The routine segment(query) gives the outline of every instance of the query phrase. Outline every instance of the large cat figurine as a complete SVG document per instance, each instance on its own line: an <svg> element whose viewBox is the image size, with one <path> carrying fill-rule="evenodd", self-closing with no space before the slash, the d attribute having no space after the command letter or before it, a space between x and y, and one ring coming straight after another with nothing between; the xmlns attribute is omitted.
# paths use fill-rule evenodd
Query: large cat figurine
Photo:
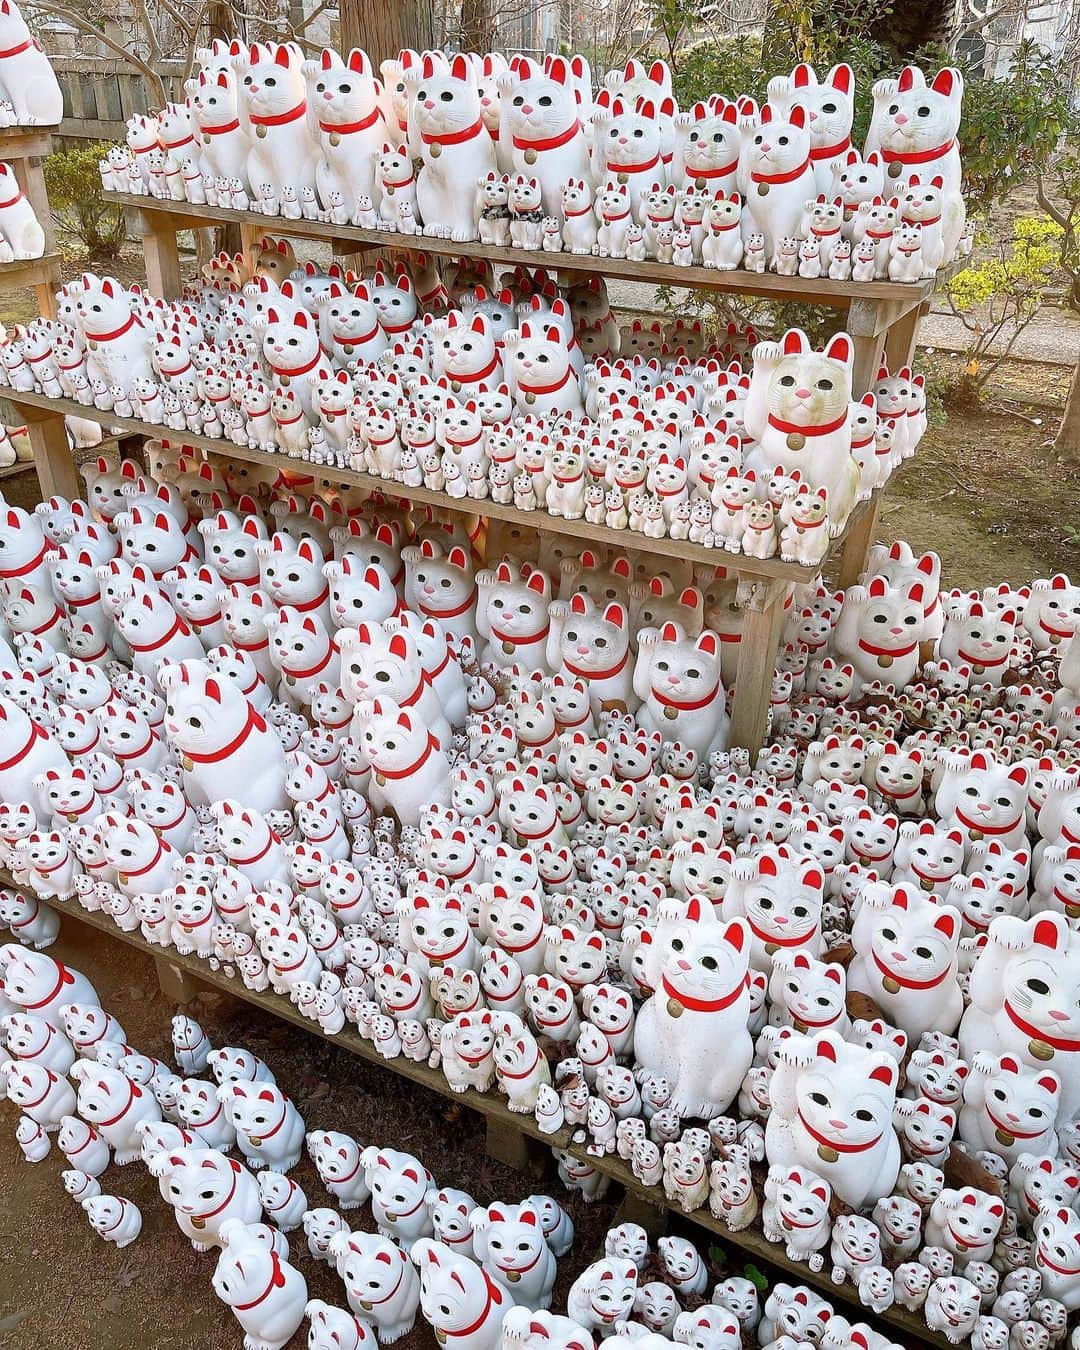
<svg viewBox="0 0 1080 1350"><path fill-rule="evenodd" d="M643 702L637 713L638 724L647 731L660 733L666 741L675 741L694 750L701 760L726 747L728 726L720 662L720 642L712 631L704 631L696 638L689 638L679 624L668 622L657 632L639 635L638 656L634 674L635 694Z"/></svg>
<svg viewBox="0 0 1080 1350"><path fill-rule="evenodd" d="M86 363L88 379L99 378L111 390L119 389L130 395L136 380L152 378L150 335L133 308L127 293L118 281L109 277L99 279L91 274L84 274L76 302L76 310L87 350Z"/></svg>
<svg viewBox="0 0 1080 1350"><path fill-rule="evenodd" d="M63 96L53 69L41 46L31 33L13 0L0 0L0 99L12 105L15 126L57 126L63 118Z"/></svg>
<svg viewBox="0 0 1080 1350"><path fill-rule="evenodd" d="M379 87L367 54L355 47L344 60L336 51L325 47L318 60L304 63L303 72L307 81L309 98L318 129L320 152L315 168L315 181L320 201L328 209L333 191L341 192L351 216L359 195L369 196L377 210L381 199L381 188L376 175L376 161L386 138L385 120L378 101Z"/></svg>
<svg viewBox="0 0 1080 1350"><path fill-rule="evenodd" d="M230 68L211 74L201 70L196 80L188 81L189 99L194 122L197 148L196 161L204 179L237 179L250 191L251 187L247 179L247 165L250 148L248 132L241 122L239 107L239 89L237 74Z"/></svg>
<svg viewBox="0 0 1080 1350"><path fill-rule="evenodd" d="M247 162L247 180L253 191L259 192L262 185L269 185L279 199L284 188L293 189L298 199L305 188L314 188L318 151L309 128L309 108L302 56L298 48L291 44L267 45L253 44L249 52L234 58L246 115L251 129L250 147Z"/></svg>
<svg viewBox="0 0 1080 1350"><path fill-rule="evenodd" d="M589 148L582 122L578 90L569 59L561 55L548 55L542 70L526 58L521 58L507 71L498 77L501 107L500 125L510 137L512 163L515 171L539 179L544 212L549 215L561 215L563 186L572 178L592 183Z"/></svg>
<svg viewBox="0 0 1080 1350"><path fill-rule="evenodd" d="M960 124L964 85L962 73L953 67L940 70L929 84L920 68L908 65L897 78L878 81L873 88L874 105L864 153L879 152L884 162L888 195L914 172L927 177L941 176L943 261L952 261L965 226L966 214L962 190L962 164L957 135Z"/></svg>
<svg viewBox="0 0 1080 1350"><path fill-rule="evenodd" d="M912 1045L928 1030L936 1029L948 1035L954 1034L964 1008L958 977L958 947L962 927L958 911L904 883L893 889L883 885L866 889L851 933L856 955L848 970L848 989L870 996L889 1022L905 1031Z"/></svg>
<svg viewBox="0 0 1080 1350"><path fill-rule="evenodd" d="M901 1161L899 1142L892 1123L899 1072L898 1062L885 1052L873 1052L847 1042L834 1032L821 1033L814 1038L795 1035L777 1044L777 1064L770 1082L771 1111L766 1126L766 1157L771 1166L804 1166L826 1180L844 1203L858 1210L893 1192Z"/></svg>
<svg viewBox="0 0 1080 1350"><path fill-rule="evenodd" d="M780 239L798 236L806 202L815 196L817 190L814 167L810 158L811 142L807 111L801 103L794 103L786 114L779 112L767 102L761 110L757 124L744 134L742 161L747 182L743 221L744 237L755 231L764 235L766 258L772 264Z"/></svg>
<svg viewBox="0 0 1080 1350"><path fill-rule="evenodd" d="M576 593L569 602L555 601L549 606L550 630L547 641L547 661L550 669L570 680L580 679L587 685L594 716L606 706L616 705L634 711L638 702L633 687L633 667L631 663L629 621L626 608L616 601L599 610L585 594Z"/></svg>
<svg viewBox="0 0 1080 1350"><path fill-rule="evenodd" d="M708 1119L725 1111L736 1096L754 1053L747 1025L750 998L748 980L749 933L743 920L719 923L710 905L695 899L656 941L661 945L654 958L660 973L657 991L643 1004L634 1026L634 1056L643 1068L670 1081L673 1090L666 1104L683 1114Z"/></svg>
<svg viewBox="0 0 1080 1350"><path fill-rule="evenodd" d="M676 144L671 182L677 187L697 186L713 196L735 192L741 145L738 123L739 115L735 104L727 102L715 108L710 104L699 102L675 118Z"/></svg>
<svg viewBox="0 0 1080 1350"><path fill-rule="evenodd" d="M815 351L804 331L791 328L778 343L758 343L753 350L753 369L744 412L745 432L756 441L743 466L767 481L778 468L790 475L797 469L803 482L815 490L824 486L828 492L829 533L839 533L857 499L861 471L851 452L850 410L853 345L847 333L836 334L820 353Z"/></svg>
<svg viewBox="0 0 1080 1350"><path fill-rule="evenodd" d="M787 110L797 103L807 110L811 141L810 154L817 192L828 192L832 185L834 168L846 162L847 153L851 146L850 134L854 115L855 76L850 65L842 62L831 69L823 82L819 83L814 68L806 63L799 63L788 77L780 76L769 81L768 94L770 102Z"/></svg>
<svg viewBox="0 0 1080 1350"><path fill-rule="evenodd" d="M880 683L901 690L913 680L920 664L919 646L925 620L925 588L922 582L914 582L904 587L891 587L883 576L875 576L867 586L850 586L845 593L833 640L834 654L854 667L856 693L866 684Z"/></svg>
<svg viewBox="0 0 1080 1350"><path fill-rule="evenodd" d="M417 203L426 234L447 235L455 241L468 241L478 237L474 210L477 181L496 169L495 147L484 124L473 66L461 52L451 60L449 74L438 70L431 55L425 55L421 67L404 70L403 79L410 92L410 118L416 129L423 166L418 174L416 188Z"/></svg>
<svg viewBox="0 0 1080 1350"><path fill-rule="evenodd" d="M1020 1064L1034 1070L1051 1069L1061 1082L1060 1118L1071 1119L1080 1109L1080 935L1072 931L1064 914L1048 913L1025 920L1005 915L991 922L988 938L970 974L970 1004L961 1021L959 1035L962 1054L971 1061L977 1052L1014 1055Z"/></svg>

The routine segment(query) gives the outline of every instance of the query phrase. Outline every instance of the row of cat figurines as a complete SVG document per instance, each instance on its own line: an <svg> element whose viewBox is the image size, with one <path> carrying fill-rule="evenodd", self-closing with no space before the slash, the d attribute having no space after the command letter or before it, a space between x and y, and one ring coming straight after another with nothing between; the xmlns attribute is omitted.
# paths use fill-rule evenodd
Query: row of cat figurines
<svg viewBox="0 0 1080 1350"><path fill-rule="evenodd" d="M958 143L964 79L950 67L928 79L917 66L874 84L871 124L861 156L851 143L856 80L850 65L837 65L822 82L808 65L770 82L767 103L716 95L680 113L665 66L617 73L594 98L586 67L560 56L539 65L521 58L487 79L482 72L498 64L494 57L401 54L398 103L390 120L383 109L384 92L365 53L324 51L318 61L305 61L297 46L234 46L207 52L184 103L169 103L157 116L132 118L125 140L131 157L119 153L104 162L116 185L183 199L190 193L220 205L332 213L336 223L378 223L462 241L479 238L480 220L505 221L507 203L485 203L476 186L491 175L537 181L538 197L529 225L565 214L564 189L571 183L586 196L606 197L645 227L644 203L653 185L739 198L745 233L761 232L769 259L781 238L797 236L805 202L818 194L841 195L845 210L896 193L912 175L940 179L940 214L928 210L920 222L931 228L925 258L948 262L955 256L965 221Z"/></svg>

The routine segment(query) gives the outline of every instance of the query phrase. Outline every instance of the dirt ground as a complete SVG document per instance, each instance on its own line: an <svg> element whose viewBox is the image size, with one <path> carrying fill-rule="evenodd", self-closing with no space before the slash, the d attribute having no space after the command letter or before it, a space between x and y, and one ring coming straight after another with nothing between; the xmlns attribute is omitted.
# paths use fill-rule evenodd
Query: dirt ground
<svg viewBox="0 0 1080 1350"><path fill-rule="evenodd" d="M213 1344L240 1345L239 1325L212 1291L213 1254L196 1255L181 1234L154 1181L139 1162L108 1170L102 1188L136 1202L143 1215L141 1238L121 1252L97 1237L59 1179L66 1162L55 1146L45 1162L27 1166L14 1139L17 1110L6 1102L0 1106L0 1344L7 1350L201 1350ZM441 1183L467 1189L480 1204L520 1200L537 1191L555 1195L573 1217L577 1232L573 1253L561 1262L554 1306L564 1309L567 1290L581 1268L598 1254L615 1207L610 1202L588 1206L563 1190L554 1173L554 1161L541 1148L530 1171L522 1174L486 1158L481 1118L431 1093L227 995L207 991L190 1007L215 1045L241 1045L265 1059L311 1129L335 1129L352 1134L363 1145L378 1142L416 1154ZM104 1006L121 1021L129 1041L141 1051L171 1061L169 1026L175 1008L160 994L151 960L70 918L52 953L93 978ZM344 1289L335 1272L311 1259L301 1229L289 1235L294 1261L308 1281L309 1295L344 1306ZM306 1157L292 1175L314 1206L334 1205ZM433 1334L423 1323L399 1344L406 1350L435 1345ZM349 1213L353 1227L371 1229L369 1209ZM298 1333L289 1350L305 1343Z"/></svg>

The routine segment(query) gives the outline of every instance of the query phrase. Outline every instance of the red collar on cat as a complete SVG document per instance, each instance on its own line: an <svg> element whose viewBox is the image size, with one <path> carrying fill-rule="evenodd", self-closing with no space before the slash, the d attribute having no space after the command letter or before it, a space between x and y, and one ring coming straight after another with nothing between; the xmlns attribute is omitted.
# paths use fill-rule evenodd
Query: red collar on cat
<svg viewBox="0 0 1080 1350"><path fill-rule="evenodd" d="M329 133L348 134L367 129L375 125L381 119L381 111L377 106L369 115L355 122L340 124L330 124L320 121L319 125L322 131Z"/></svg>
<svg viewBox="0 0 1080 1350"><path fill-rule="evenodd" d="M689 178L709 180L733 174L738 169L738 159L726 165L705 169L686 167L686 173Z"/></svg>
<svg viewBox="0 0 1080 1350"><path fill-rule="evenodd" d="M849 414L846 410L840 417L829 423L825 424L802 425L786 421L772 414L768 415L768 422L770 426L779 431L789 434L798 434L808 437L819 436L829 434L841 428L847 420Z"/></svg>
<svg viewBox="0 0 1080 1350"><path fill-rule="evenodd" d="M425 748L421 755L413 764L402 770L393 770L376 766L376 773L384 779L400 780L408 777L420 769L428 760L433 750L438 749L438 743L434 735L429 733Z"/></svg>
<svg viewBox="0 0 1080 1350"><path fill-rule="evenodd" d="M611 678L621 673L627 663L629 651L627 650L617 664L605 671L591 672L577 668L564 657L563 664L572 675L587 680L599 680Z"/></svg>
<svg viewBox="0 0 1080 1350"><path fill-rule="evenodd" d="M88 341L99 342L106 342L114 340L122 336L139 322L133 313L129 313L127 320L118 328L106 333L85 332L85 336Z"/></svg>
<svg viewBox="0 0 1080 1350"><path fill-rule="evenodd" d="M951 963L944 968L939 974L927 980L918 980L906 975L897 972L883 963L875 952L871 952L874 962L878 969L884 977L891 979L904 988L918 991L930 989L938 986L951 974L953 969Z"/></svg>
<svg viewBox="0 0 1080 1350"><path fill-rule="evenodd" d="M18 55L38 45L33 37L29 37L20 44L12 48L0 51L0 59L4 59Z"/></svg>
<svg viewBox="0 0 1080 1350"><path fill-rule="evenodd" d="M207 125L201 126L199 129L202 134L211 136L229 133L238 129L240 125L239 117L234 119L224 124L211 126Z"/></svg>
<svg viewBox="0 0 1080 1350"><path fill-rule="evenodd" d="M197 763L211 763L220 761L235 752L244 742L253 728L261 732L266 732L266 722L249 702L247 719L237 736L220 749L211 753L203 753L187 750L182 752L183 757Z"/></svg>
<svg viewBox="0 0 1080 1350"><path fill-rule="evenodd" d="M870 654L880 657L891 657L896 658L908 655L919 645L916 641L904 647L892 649L880 648L859 638L858 645L860 649Z"/></svg>
<svg viewBox="0 0 1080 1350"><path fill-rule="evenodd" d="M582 128L580 121L576 119L566 130L551 137L532 140L514 135L512 141L514 149L540 151L558 148L569 143Z"/></svg>
<svg viewBox="0 0 1080 1350"><path fill-rule="evenodd" d="M1015 1125L1002 1123L992 1113L988 1105L984 1105L985 1111L995 1128L1003 1133L1011 1135L1016 1139L1023 1140L1037 1138L1046 1131L1040 1130L1025 1132L1018 1129Z"/></svg>
<svg viewBox="0 0 1080 1350"><path fill-rule="evenodd" d="M461 604L451 609L435 609L418 601L417 606L427 618L438 620L457 617L467 612L474 605L476 598L476 587L474 586L469 595Z"/></svg>
<svg viewBox="0 0 1080 1350"><path fill-rule="evenodd" d="M720 687L718 682L707 695L699 699L685 702L670 698L654 688L651 691L653 695L662 706L674 708L679 711L695 711L710 705L716 697Z"/></svg>
<svg viewBox="0 0 1080 1350"><path fill-rule="evenodd" d="M293 108L283 113L270 115L250 114L250 121L257 126L279 126L292 122L305 115L307 108L306 98Z"/></svg>
<svg viewBox="0 0 1080 1350"><path fill-rule="evenodd" d="M485 129L482 117L478 117L474 123L460 131L452 133L441 134L422 132L421 139L425 145L438 144L444 146L462 144L472 139Z"/></svg>
<svg viewBox="0 0 1080 1350"><path fill-rule="evenodd" d="M746 915L748 925L754 935L764 943L783 948L788 948L802 945L811 940L817 932L817 924L808 932L804 935L792 937L777 936L766 932L760 928Z"/></svg>
<svg viewBox="0 0 1080 1350"><path fill-rule="evenodd" d="M899 151L884 149L880 151L886 164L897 162L906 166L924 164L944 156L955 146L955 139L951 139L942 146L923 151Z"/></svg>
<svg viewBox="0 0 1080 1350"><path fill-rule="evenodd" d="M627 174L648 171L654 169L659 161L660 157L658 152L648 162L626 164L618 163L608 163L608 174Z"/></svg>
<svg viewBox="0 0 1080 1350"><path fill-rule="evenodd" d="M553 393L563 388L569 381L573 372L573 368L568 366L561 379L551 385L539 386L532 386L525 383L519 378L518 383L518 388L526 393L536 396Z"/></svg>
<svg viewBox="0 0 1080 1350"><path fill-rule="evenodd" d="M501 632L493 625L489 625L492 636L502 643L509 643L515 646L524 645L546 640L550 630L550 624L545 624L543 629L534 634L518 636Z"/></svg>
<svg viewBox="0 0 1080 1350"><path fill-rule="evenodd" d="M822 1134L809 1124L801 1110L796 1113L800 1122L812 1139L819 1144L842 1154L850 1154L866 1151L876 1146L883 1136L880 1134L869 1140L861 1143L848 1143Z"/></svg>
<svg viewBox="0 0 1080 1350"><path fill-rule="evenodd" d="M1006 999L1003 1003L1004 1010L1012 1023L1027 1036L1034 1040L1040 1041L1050 1046L1056 1050L1069 1051L1080 1051L1080 1041L1051 1035L1027 1022L1021 1017Z"/></svg>
<svg viewBox="0 0 1080 1350"><path fill-rule="evenodd" d="M996 826L985 824L967 819L958 808L954 811L958 820L969 830L982 835L1000 836L1008 834L1019 827L1022 818L1019 817L1011 823L1003 826Z"/></svg>
<svg viewBox="0 0 1080 1350"><path fill-rule="evenodd" d="M850 136L846 136L842 141L833 145L816 148L811 147L810 154L810 160L815 163L834 158L846 153L851 144Z"/></svg>
<svg viewBox="0 0 1080 1350"><path fill-rule="evenodd" d="M740 981L731 992L715 1000L703 1000L692 997L679 991L671 985L665 974L662 978L663 990L670 998L689 1011L702 1012L714 1012L721 1011L732 1005L746 987L746 980Z"/></svg>
<svg viewBox="0 0 1080 1350"><path fill-rule="evenodd" d="M266 1300L273 1292L275 1288L284 1288L286 1281L285 1275L281 1268L280 1259L276 1251L271 1250L271 1272L270 1279L266 1287L258 1297L244 1304L234 1305L234 1312L246 1311L256 1307Z"/></svg>
<svg viewBox="0 0 1080 1350"><path fill-rule="evenodd" d="M758 184L779 185L795 181L808 169L810 162L809 158L787 172L773 175L756 172L751 172L751 181Z"/></svg>

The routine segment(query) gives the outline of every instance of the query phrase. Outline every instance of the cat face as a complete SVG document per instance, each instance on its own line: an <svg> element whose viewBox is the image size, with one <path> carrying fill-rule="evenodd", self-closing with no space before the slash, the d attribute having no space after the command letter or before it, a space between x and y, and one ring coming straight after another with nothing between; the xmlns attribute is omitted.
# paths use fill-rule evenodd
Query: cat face
<svg viewBox="0 0 1080 1350"><path fill-rule="evenodd" d="M882 101L875 113L875 122L883 149L904 153L942 148L954 138L959 127L963 94L963 76L954 68L942 68L928 86L922 71L910 65L900 75L895 92Z"/></svg>
<svg viewBox="0 0 1080 1350"><path fill-rule="evenodd" d="M991 1076L985 1087L985 1109L994 1129L1024 1141L1052 1130L1058 1112L1061 1083L1058 1075L1050 1071L1033 1072L1024 1068L1014 1056L1007 1055L1000 1057L996 1073Z"/></svg>
<svg viewBox="0 0 1080 1350"><path fill-rule="evenodd" d="M410 89L410 121L422 134L442 135L464 131L474 125L481 117L480 100L471 69L463 56L451 62L451 74L437 73L429 62L422 71L406 71L405 81Z"/></svg>
<svg viewBox="0 0 1080 1350"><path fill-rule="evenodd" d="M852 349L844 334L833 338L822 353L814 352L804 334L794 328L786 334L782 342L782 353L769 378L767 398L769 411L785 420L793 420L801 424L824 424L845 416L850 398Z"/></svg>
<svg viewBox="0 0 1080 1350"><path fill-rule="evenodd" d="M560 638L560 654L563 662L571 674L579 674L586 679L600 675L619 664L627 653L629 642L627 612L621 604L611 603L600 613L584 596L579 594L571 601L571 611L565 622Z"/></svg>
<svg viewBox="0 0 1080 1350"><path fill-rule="evenodd" d="M661 131L657 116L656 106L650 99L639 99L633 108L619 97L610 102L610 112L599 129L608 166L617 171L623 165L637 166L658 161L661 148Z"/></svg>
<svg viewBox="0 0 1080 1350"><path fill-rule="evenodd" d="M735 165L739 159L740 143L738 129L738 113L734 104L726 104L720 114L708 115L704 104L696 104L689 114L693 120L684 140L684 160L688 177L693 178L695 170L708 172Z"/></svg>
<svg viewBox="0 0 1080 1350"><path fill-rule="evenodd" d="M770 995L775 1005L778 1001L788 1012L797 1030L813 1032L832 1026L845 1014L846 980L842 967L817 961L800 952L786 962L775 958L770 982Z"/></svg>
<svg viewBox="0 0 1080 1350"><path fill-rule="evenodd" d="M306 99L305 81L297 51L284 45L272 46L252 45L249 57L238 57L235 64L240 77L240 91L250 111L258 115L275 115L291 110Z"/></svg>
<svg viewBox="0 0 1080 1350"><path fill-rule="evenodd" d="M829 1140L840 1138L847 1150L859 1146L870 1147L890 1129L898 1075L898 1065L889 1057L876 1056L852 1047L848 1047L831 1033L827 1032L817 1038L814 1062L798 1076L796 1091L799 1112L814 1132L814 1137L823 1136ZM842 1059L861 1066L861 1072L856 1073L857 1090L841 1093L837 1089L837 1064Z"/></svg>
<svg viewBox="0 0 1080 1350"><path fill-rule="evenodd" d="M352 50L344 62L336 52L325 48L319 61L307 63L304 67L317 116L320 121L338 125L359 121L373 112L376 105L376 87L370 63L365 53L357 49Z"/></svg>

